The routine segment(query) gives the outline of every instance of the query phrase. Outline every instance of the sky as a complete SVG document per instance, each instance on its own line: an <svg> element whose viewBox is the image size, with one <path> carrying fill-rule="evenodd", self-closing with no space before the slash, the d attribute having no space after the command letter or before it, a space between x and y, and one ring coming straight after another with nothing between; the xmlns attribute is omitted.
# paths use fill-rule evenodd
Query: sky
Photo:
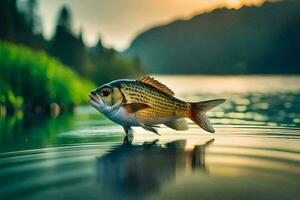
<svg viewBox="0 0 300 200"><path fill-rule="evenodd" d="M76 34L82 29L85 37L83 38L87 45L91 46L95 45L100 35L103 46L115 48L120 51L125 50L136 36L140 33L152 27L168 23L177 19L188 19L195 15L212 10L218 7L225 7L237 9L244 5L260 5L265 0L83 0L38 0L38 13L40 14L43 24L43 33L47 39L52 38L54 31L58 12L63 5L69 6L73 19L73 27Z"/></svg>

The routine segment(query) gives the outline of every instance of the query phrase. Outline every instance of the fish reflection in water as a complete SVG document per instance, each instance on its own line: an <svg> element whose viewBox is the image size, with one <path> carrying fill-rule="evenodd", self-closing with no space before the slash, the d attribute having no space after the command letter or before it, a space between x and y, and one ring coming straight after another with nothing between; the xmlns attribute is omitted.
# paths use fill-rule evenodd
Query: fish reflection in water
<svg viewBox="0 0 300 200"><path fill-rule="evenodd" d="M205 148L214 141L212 139L205 142L201 145L197 145L190 149L186 150L186 140L178 140L162 145L158 145L155 141L151 143L145 143L142 145L125 145L120 146L104 156L97 159L97 180L102 189L108 190L120 197L127 198L148 196L154 193L159 192L163 184L166 184L176 178L176 173L180 171L192 171L196 170L200 172L207 173L207 171L205 164Z"/></svg>

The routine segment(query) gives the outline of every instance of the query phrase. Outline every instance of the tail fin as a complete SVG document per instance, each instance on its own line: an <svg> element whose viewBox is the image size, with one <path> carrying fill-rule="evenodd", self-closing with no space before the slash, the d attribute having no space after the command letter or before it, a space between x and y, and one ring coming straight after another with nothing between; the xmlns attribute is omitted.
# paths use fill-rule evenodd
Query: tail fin
<svg viewBox="0 0 300 200"><path fill-rule="evenodd" d="M212 126L208 118L205 114L207 111L215 107L224 102L225 102L225 99L213 99L215 100L211 100L194 103L191 103L191 107L190 118L192 120L198 125L205 130L209 132L214 133L215 131Z"/></svg>

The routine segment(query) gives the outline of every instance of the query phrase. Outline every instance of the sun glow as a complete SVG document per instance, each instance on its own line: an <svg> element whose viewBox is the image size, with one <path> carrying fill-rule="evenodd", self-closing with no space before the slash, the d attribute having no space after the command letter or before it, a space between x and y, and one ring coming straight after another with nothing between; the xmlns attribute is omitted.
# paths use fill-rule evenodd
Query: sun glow
<svg viewBox="0 0 300 200"><path fill-rule="evenodd" d="M74 30L79 31L81 28L86 33L84 39L89 45L94 45L98 41L99 33L101 34L103 44L107 47L112 47L121 51L127 48L135 37L141 32L155 26L168 23L178 19L189 19L201 13L209 12L215 9L224 7L229 8L238 9L244 6L260 5L266 0L183 0L153 0L149 1L145 0L125 0L127 1L113 0L108 1L102 0L86 0L84 4L82 1L64 0L49 1L47 0L39 0L39 12L41 13L44 23L44 28L45 36L49 39L52 37L55 26L57 11L65 4L69 6L74 16ZM272 2L277 0L268 0Z"/></svg>
<svg viewBox="0 0 300 200"><path fill-rule="evenodd" d="M264 2L266 1L263 0L227 0L224 2L226 7L229 8L239 9L240 8L243 6L260 5Z"/></svg>
<svg viewBox="0 0 300 200"><path fill-rule="evenodd" d="M243 4L241 0L228 0L227 5L227 7L232 8L236 8L236 9L240 8Z"/></svg>

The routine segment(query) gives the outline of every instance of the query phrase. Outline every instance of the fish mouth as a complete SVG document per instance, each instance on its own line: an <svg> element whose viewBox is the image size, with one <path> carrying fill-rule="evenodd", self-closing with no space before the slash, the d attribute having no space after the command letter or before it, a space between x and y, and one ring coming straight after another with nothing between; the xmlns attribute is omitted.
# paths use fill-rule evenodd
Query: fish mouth
<svg viewBox="0 0 300 200"><path fill-rule="evenodd" d="M101 100L97 97L91 94L89 94L90 99L89 100L90 103L94 106L100 106L101 104Z"/></svg>

